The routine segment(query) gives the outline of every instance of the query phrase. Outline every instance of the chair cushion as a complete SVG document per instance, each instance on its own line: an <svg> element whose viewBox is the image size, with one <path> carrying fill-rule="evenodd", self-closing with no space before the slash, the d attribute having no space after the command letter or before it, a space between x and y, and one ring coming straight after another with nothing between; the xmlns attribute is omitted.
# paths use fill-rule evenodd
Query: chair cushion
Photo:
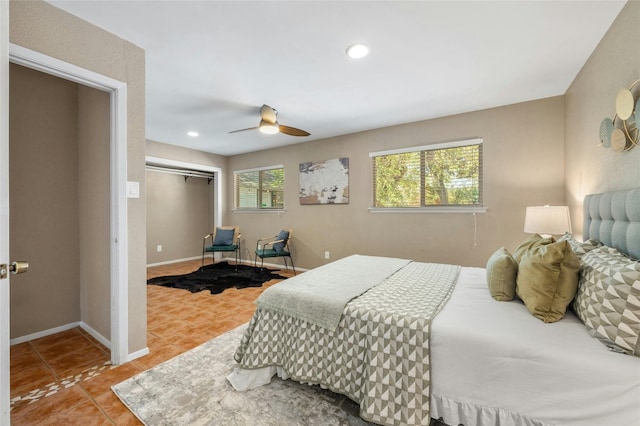
<svg viewBox="0 0 640 426"><path fill-rule="evenodd" d="M273 244L273 250L277 252L283 252L289 237L289 232L285 230L281 230L278 235L277 234L276 240L282 240L282 242L280 242Z"/></svg>
<svg viewBox="0 0 640 426"><path fill-rule="evenodd" d="M233 245L233 239L235 231L234 229L230 229L216 228L215 235L213 243L213 246L228 246Z"/></svg>
<svg viewBox="0 0 640 426"><path fill-rule="evenodd" d="M238 245L217 245L215 246L210 246L205 248L204 251L207 252L224 252L235 251L238 249Z"/></svg>
<svg viewBox="0 0 640 426"><path fill-rule="evenodd" d="M277 251L273 249L264 249L260 248L262 249L257 249L255 250L255 254L259 257L264 258L275 257L290 256L289 252L284 250L280 251Z"/></svg>
<svg viewBox="0 0 640 426"><path fill-rule="evenodd" d="M516 286L516 277L518 269L518 265L508 250L503 247L495 252L489 259L486 266L487 281L489 290L491 295L495 300L502 301L509 301L514 299Z"/></svg>

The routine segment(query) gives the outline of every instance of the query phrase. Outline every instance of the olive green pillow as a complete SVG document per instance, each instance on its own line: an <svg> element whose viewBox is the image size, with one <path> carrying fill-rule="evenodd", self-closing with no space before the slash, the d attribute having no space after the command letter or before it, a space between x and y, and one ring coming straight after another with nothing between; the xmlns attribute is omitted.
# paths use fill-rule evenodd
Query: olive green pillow
<svg viewBox="0 0 640 426"><path fill-rule="evenodd" d="M578 284L578 274L580 266L578 258L567 241L560 241L548 244L532 245L529 250L525 252L518 266L518 273L516 283L516 293L523 301L530 312L536 317L547 323L559 321L565 315L567 307L572 301L576 293Z"/></svg>
<svg viewBox="0 0 640 426"><path fill-rule="evenodd" d="M555 241L552 237L547 237L543 238L538 234L533 234L525 239L516 249L513 255L515 260L519 265L526 253L535 247L552 243Z"/></svg>
<svg viewBox="0 0 640 426"><path fill-rule="evenodd" d="M508 250L503 247L492 254L488 260L486 267L487 281L489 290L491 295L495 300L502 301L508 301L513 300L515 296L516 280L518 265Z"/></svg>

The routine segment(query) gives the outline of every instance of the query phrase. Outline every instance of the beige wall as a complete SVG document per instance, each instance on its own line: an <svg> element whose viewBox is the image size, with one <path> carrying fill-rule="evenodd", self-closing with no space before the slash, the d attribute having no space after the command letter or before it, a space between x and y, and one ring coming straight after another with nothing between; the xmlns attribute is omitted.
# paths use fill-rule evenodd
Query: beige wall
<svg viewBox="0 0 640 426"><path fill-rule="evenodd" d="M277 233L283 227L293 228L292 248L296 264L309 269L324 263L324 251L330 251L332 261L354 253L403 257L423 261L453 263L471 266L484 266L491 253L500 247L514 248L525 236L523 229L525 207L529 205L560 204L564 203L564 104L562 96L382 129L231 157L227 168L229 223L240 225L244 238L243 258L251 259L257 238ZM372 179L370 152L429 144L481 136L484 140L484 204L489 210L482 214L397 213L371 213ZM277 164L285 164L285 213L233 213L233 171ZM348 205L300 205L298 198L298 167L301 162L326 160L341 157L349 157L350 201Z"/></svg>
<svg viewBox="0 0 640 426"><path fill-rule="evenodd" d="M190 258L201 256L203 237L213 230L213 192L214 184L205 178L189 178L185 180L184 176L149 170L146 177L147 193L147 263L151 264ZM162 245L162 252L157 251L157 245Z"/></svg>
<svg viewBox="0 0 640 426"><path fill-rule="evenodd" d="M79 287L78 169L78 88L76 84L16 65L10 64L10 71L10 229L10 246L12 258L30 262L30 272L12 277L11 294L11 339L80 320Z"/></svg>
<svg viewBox="0 0 640 426"><path fill-rule="evenodd" d="M599 146L599 126L605 117L614 118L616 95L620 89L627 88L640 77L640 1L630 1L625 6L612 26L584 66L566 93L565 97L566 133L565 137L566 175L566 198L570 206L575 233L582 235L582 200L586 194L637 187L640 183L640 146L622 154ZM636 85L636 100L640 95L640 87Z"/></svg>
<svg viewBox="0 0 640 426"><path fill-rule="evenodd" d="M182 176L174 176L148 171L147 188L148 193L147 204L147 264L173 261L198 256L202 254L202 240L205 235L212 231L215 208L215 191L218 185L201 178L189 179L186 183ZM147 139L146 156L154 157L225 170L227 166L227 157L154 141ZM216 178L220 179L221 199L226 200L225 173L218 173ZM221 223L227 223L227 209L222 209ZM164 247L160 254L156 250L158 243Z"/></svg>
<svg viewBox="0 0 640 426"><path fill-rule="evenodd" d="M10 42L31 49L123 82L127 83L127 168L128 180L140 182L141 193L139 199L129 199L127 208L128 222L128 293L129 351L134 352L146 348L146 261L145 171L144 163L145 149L145 64L144 51L136 46L42 1L11 1L10 6Z"/></svg>
<svg viewBox="0 0 640 426"><path fill-rule="evenodd" d="M79 241L80 253L78 265L80 272L80 300L81 320L109 341L111 335L110 276L110 207L109 191L110 165L108 159L110 155L110 99L108 93L78 85L78 154L79 160L78 193Z"/></svg>
<svg viewBox="0 0 640 426"><path fill-rule="evenodd" d="M225 168L227 164L227 157L219 155L173 145L147 140L146 145L146 156L156 157L178 161L211 167Z"/></svg>

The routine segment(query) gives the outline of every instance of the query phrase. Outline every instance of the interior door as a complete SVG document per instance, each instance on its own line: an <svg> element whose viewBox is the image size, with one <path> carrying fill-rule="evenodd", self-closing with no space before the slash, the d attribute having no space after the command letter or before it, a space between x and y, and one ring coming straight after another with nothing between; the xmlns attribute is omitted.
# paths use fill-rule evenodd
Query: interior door
<svg viewBox="0 0 640 426"><path fill-rule="evenodd" d="M9 132L8 128L9 116L8 106L9 102L9 95L8 91L9 83L9 2L0 1L0 264L9 264L9 160L8 156L9 148ZM10 344L9 323L9 307L10 303L9 278L0 279L0 424L10 425L10 410L9 348Z"/></svg>

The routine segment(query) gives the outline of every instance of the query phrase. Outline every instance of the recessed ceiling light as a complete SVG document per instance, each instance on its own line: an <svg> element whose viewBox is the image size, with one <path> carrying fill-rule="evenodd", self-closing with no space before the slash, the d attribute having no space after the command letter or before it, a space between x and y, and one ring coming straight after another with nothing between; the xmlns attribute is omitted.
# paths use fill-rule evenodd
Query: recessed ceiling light
<svg viewBox="0 0 640 426"><path fill-rule="evenodd" d="M352 58L357 59L365 57L368 53L369 49L366 45L362 44L354 44L349 47L346 52L348 56Z"/></svg>
<svg viewBox="0 0 640 426"><path fill-rule="evenodd" d="M191 137L198 137L199 135L199 133L194 131L191 131L187 132L187 135Z"/></svg>

